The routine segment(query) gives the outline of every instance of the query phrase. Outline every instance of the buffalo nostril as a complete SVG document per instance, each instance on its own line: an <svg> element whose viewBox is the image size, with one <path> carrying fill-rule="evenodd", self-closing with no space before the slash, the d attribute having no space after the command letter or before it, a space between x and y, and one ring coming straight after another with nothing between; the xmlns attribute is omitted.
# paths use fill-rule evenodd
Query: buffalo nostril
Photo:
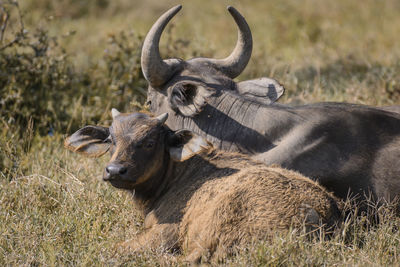
<svg viewBox="0 0 400 267"><path fill-rule="evenodd" d="M120 164L109 164L105 169L106 174L112 176L118 176L127 172L127 168Z"/></svg>
<svg viewBox="0 0 400 267"><path fill-rule="evenodd" d="M105 181L110 180L111 176L107 167L105 169L105 174L103 176L103 180Z"/></svg>
<svg viewBox="0 0 400 267"><path fill-rule="evenodd" d="M119 174L121 174L122 175L127 173L127 168L125 167L121 167L119 170Z"/></svg>

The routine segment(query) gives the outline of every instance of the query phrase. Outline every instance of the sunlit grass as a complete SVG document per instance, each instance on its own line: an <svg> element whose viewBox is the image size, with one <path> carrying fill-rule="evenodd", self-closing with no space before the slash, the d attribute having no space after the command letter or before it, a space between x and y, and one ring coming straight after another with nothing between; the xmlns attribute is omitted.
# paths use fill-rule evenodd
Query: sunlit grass
<svg viewBox="0 0 400 267"><path fill-rule="evenodd" d="M13 177L11 181L3 178L0 181L0 265L38 264L43 265L107 265L111 264L148 265L185 265L181 257L175 257L155 251L147 251L139 253L121 253L116 244L131 238L142 229L143 219L135 209L130 194L111 187L100 179L107 156L103 159L88 159L64 150L61 136L39 138L37 144L22 159L26 174ZM332 238L312 239L290 233L276 236L272 241L257 243L241 249L239 254L228 258L224 264L233 266L286 265L294 266L313 265L377 265L386 266L399 264L400 250L400 234L397 230L400 225L400 218L395 216L386 206L373 210L381 222L376 226L364 217L354 217L350 215Z"/></svg>
<svg viewBox="0 0 400 267"><path fill-rule="evenodd" d="M264 76L272 76L284 84L287 90L284 102L344 101L375 105L395 104L399 102L398 97L391 99L387 91L394 86L398 91L400 48L398 34L400 30L400 4L394 0L379 2L368 0L362 3L351 1L319 1L315 0L293 1L253 1L249 3L241 1L208 1L192 1L183 3L183 10L172 20L173 28L169 35L166 32L161 40L161 53L165 56L189 58L194 55L203 56L225 57L233 49L236 39L236 27L226 9L226 5L234 5L245 16L252 30L254 42L253 57L239 80ZM181 1L160 2L156 1L110 1L105 9L91 7L85 14L75 17L69 13L76 14L80 6L72 1L62 1L48 10L36 9L26 12L26 17L33 25L42 24L54 35L68 35L60 41L68 52L75 56L74 62L81 68L87 67L92 63L100 62L110 35L122 31L131 31L144 36L153 22L166 10ZM165 48L180 39L190 42L187 48L174 51ZM37 1L27 1L21 5L31 8L36 5ZM71 11L65 9L69 2Z"/></svg>
<svg viewBox="0 0 400 267"><path fill-rule="evenodd" d="M236 27L226 9L226 5L233 5L244 15L252 30L254 43L253 55L247 68L237 80L251 79L263 76L275 78L286 87L286 94L279 102L293 104L327 101L340 101L372 105L385 105L400 104L400 3L394 0L382 1L323 1L313 0L229 1L225 0L167 1L106 0L74 1L26 0L20 2L26 28L33 33L38 27L48 30L50 36L55 36L60 47L65 49L68 61L60 61L69 71L59 70L73 89L59 85L64 91L47 94L43 88L50 88L46 67L33 60L33 66L41 71L43 86L33 92L42 97L36 102L50 105L57 119L62 112L64 121L51 122L55 129L41 128L40 135L37 128L40 123L18 125L5 111L0 118L0 253L0 265L153 265L183 265L182 259L150 251L138 254L121 254L116 248L117 243L131 238L142 229L142 217L135 211L130 194L115 189L100 180L106 159L89 159L67 152L62 145L65 134L88 122L108 125L110 119L109 110L112 104L131 109L144 99L138 96L146 86L136 65L140 51L140 41L155 20L166 10L176 4L183 3L183 9L166 29L161 41L161 53L165 56L188 58L195 56L224 57L230 53L236 43ZM287 265L291 266L314 265L345 266L399 265L400 247L399 218L384 208L377 211L380 217L380 224L372 225L362 217L348 219L332 239L313 240L292 235L278 236L270 242L257 244L243 249L240 254L230 258L224 264L234 266ZM51 58L42 60L47 65L61 57L56 50L50 50ZM32 110L24 111L25 105L17 110L29 123ZM2 76L11 88L15 85L7 76L9 71L1 69ZM18 25L10 19L11 30L16 30ZM48 115L42 114L43 125L47 125ZM16 81L17 86L22 86L21 81Z"/></svg>

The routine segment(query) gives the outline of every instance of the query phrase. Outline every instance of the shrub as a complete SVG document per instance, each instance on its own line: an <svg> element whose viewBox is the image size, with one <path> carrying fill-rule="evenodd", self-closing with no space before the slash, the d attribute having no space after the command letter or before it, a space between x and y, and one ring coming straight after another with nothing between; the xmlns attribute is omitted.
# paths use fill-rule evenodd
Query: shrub
<svg viewBox="0 0 400 267"><path fill-rule="evenodd" d="M93 64L84 69L78 69L73 63L72 59L59 44L57 37L51 37L45 29L38 28L29 33L25 28L17 2L8 2L1 6L3 13L3 25L1 29L0 64L0 128L2 126L0 152L0 169L15 170L18 165L18 155L29 150L30 146L24 144L28 128L29 136L40 135L52 135L56 132L67 133L74 131L83 124L89 123L96 124L107 119L111 106L124 110L128 110L130 105L142 107L146 95L145 84L140 67L140 51L142 38L132 33L122 33L110 36L109 48L107 49L101 62ZM8 28L8 23L13 24Z"/></svg>

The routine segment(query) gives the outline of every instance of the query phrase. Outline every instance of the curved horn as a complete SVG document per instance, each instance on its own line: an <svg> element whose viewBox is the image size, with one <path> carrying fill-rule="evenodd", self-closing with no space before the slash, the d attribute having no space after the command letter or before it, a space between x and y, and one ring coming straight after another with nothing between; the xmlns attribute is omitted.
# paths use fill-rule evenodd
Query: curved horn
<svg viewBox="0 0 400 267"><path fill-rule="evenodd" d="M164 124L168 117L168 113L164 113L162 114L155 118L162 124Z"/></svg>
<svg viewBox="0 0 400 267"><path fill-rule="evenodd" d="M251 31L246 21L242 15L234 8L232 6L228 6L228 10L234 19L238 27L238 40L236 45L233 51L227 58L223 59L208 59L206 60L215 65L219 70L228 76L233 79L239 75L245 68L251 56L252 50L252 36Z"/></svg>
<svg viewBox="0 0 400 267"><path fill-rule="evenodd" d="M165 83L182 65L180 60L176 59L163 60L160 55L159 50L159 43L161 35L164 29L170 20L179 12L182 7L181 5L177 5L166 12L156 21L148 33L144 41L141 57L141 63L142 69L144 76L149 83L153 87L159 87Z"/></svg>

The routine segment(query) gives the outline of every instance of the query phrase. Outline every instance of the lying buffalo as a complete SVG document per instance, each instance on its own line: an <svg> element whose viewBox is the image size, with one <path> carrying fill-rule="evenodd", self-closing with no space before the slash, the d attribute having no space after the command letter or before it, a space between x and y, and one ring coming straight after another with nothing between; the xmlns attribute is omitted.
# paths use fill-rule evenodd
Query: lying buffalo
<svg viewBox="0 0 400 267"><path fill-rule="evenodd" d="M366 106L342 103L322 103L298 106L279 105L272 103L283 93L283 88L272 79L263 78L236 83L233 79L245 68L251 54L252 44L251 32L244 18L232 7L227 8L238 25L239 32L237 45L231 55L224 59L195 58L190 60L172 59L163 60L159 53L159 41L163 30L172 17L180 10L181 6L176 6L162 15L152 27L145 39L142 54L142 70L149 84L148 99L151 111L156 114L168 112L170 116L167 123L172 129L189 129L211 141L215 147L230 151L240 151L268 164L278 164L283 167L297 171L319 182L340 197L345 198L350 192L362 196L371 192L374 197L390 200L400 193L400 116L397 107L389 107L383 110Z"/></svg>
<svg viewBox="0 0 400 267"><path fill-rule="evenodd" d="M188 261L197 261L203 257L210 256L214 259L220 259L252 241L267 240L278 231L285 231L291 228L308 232L322 228L331 229L338 221L341 215L334 198L316 183L295 172L275 167L268 167L238 153L220 152L216 150L203 138L187 130L171 131L164 123L167 118L167 113L155 118L140 113L122 114L113 109L113 122L111 127L87 126L79 130L66 140L65 146L71 150L90 156L99 156L110 150L112 158L105 168L103 179L118 188L134 191L134 201L145 217L144 223L146 230L131 241L126 242L125 246L133 250L149 249L182 251Z"/></svg>

